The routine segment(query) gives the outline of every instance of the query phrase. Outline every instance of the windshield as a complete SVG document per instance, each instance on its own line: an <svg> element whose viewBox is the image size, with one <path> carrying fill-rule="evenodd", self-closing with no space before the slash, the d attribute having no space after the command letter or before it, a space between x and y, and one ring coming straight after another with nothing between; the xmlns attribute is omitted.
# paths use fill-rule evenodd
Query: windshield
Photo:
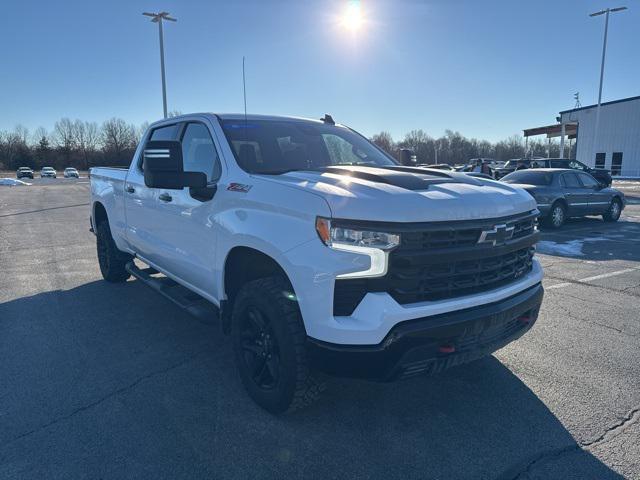
<svg viewBox="0 0 640 480"><path fill-rule="evenodd" d="M500 180L506 183L536 185L540 186L547 185L551 185L553 174L549 172L545 172L525 170L526 171L518 171L507 175Z"/></svg>
<svg viewBox="0 0 640 480"><path fill-rule="evenodd" d="M240 167L247 172L265 174L277 174L297 170L313 170L335 165L356 165L380 167L398 165L395 161L363 137L345 127L292 120L231 120L222 122L222 127Z"/></svg>

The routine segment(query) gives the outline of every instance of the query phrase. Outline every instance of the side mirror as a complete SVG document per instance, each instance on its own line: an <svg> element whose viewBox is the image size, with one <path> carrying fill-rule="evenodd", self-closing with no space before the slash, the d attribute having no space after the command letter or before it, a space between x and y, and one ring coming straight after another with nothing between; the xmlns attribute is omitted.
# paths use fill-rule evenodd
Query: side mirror
<svg viewBox="0 0 640 480"><path fill-rule="evenodd" d="M405 166L415 166L417 163L416 156L414 152L410 149L401 149L400 152L400 163Z"/></svg>
<svg viewBox="0 0 640 480"><path fill-rule="evenodd" d="M205 188L207 185L207 177L205 173L199 172L184 172L183 167L182 149L179 141L149 141L145 146L143 153L143 165L145 185L150 188L181 189L185 187L196 188Z"/></svg>

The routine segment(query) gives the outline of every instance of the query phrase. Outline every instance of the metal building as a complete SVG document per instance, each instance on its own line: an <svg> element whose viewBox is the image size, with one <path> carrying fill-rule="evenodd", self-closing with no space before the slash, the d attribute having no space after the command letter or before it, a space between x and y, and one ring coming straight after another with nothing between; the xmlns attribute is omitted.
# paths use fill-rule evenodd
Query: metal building
<svg viewBox="0 0 640 480"><path fill-rule="evenodd" d="M599 117L597 104L559 112L558 124L524 130L525 137L544 134L549 138L560 137L561 150L566 158L570 150L566 148L565 139L576 139L576 159L592 167L610 169L613 176L640 176L640 96L606 102L601 104ZM598 132L596 136L596 123L598 123Z"/></svg>
<svg viewBox="0 0 640 480"><path fill-rule="evenodd" d="M597 121L597 105L588 106L560 112L560 123L566 125L577 125L577 146L576 159L590 166L610 169L612 174L616 176L640 176L640 96L608 102L601 104L599 121ZM596 122L598 122L598 133L595 137Z"/></svg>

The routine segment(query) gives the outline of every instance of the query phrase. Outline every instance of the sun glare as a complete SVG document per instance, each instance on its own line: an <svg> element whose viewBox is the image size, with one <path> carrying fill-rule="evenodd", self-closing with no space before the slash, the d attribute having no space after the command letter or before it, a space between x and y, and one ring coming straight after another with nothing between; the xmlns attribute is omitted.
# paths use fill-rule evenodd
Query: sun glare
<svg viewBox="0 0 640 480"><path fill-rule="evenodd" d="M362 26L363 22L363 17L361 9L360 2L352 0L349 1L345 10L343 14L340 22L343 27L353 32L359 31Z"/></svg>

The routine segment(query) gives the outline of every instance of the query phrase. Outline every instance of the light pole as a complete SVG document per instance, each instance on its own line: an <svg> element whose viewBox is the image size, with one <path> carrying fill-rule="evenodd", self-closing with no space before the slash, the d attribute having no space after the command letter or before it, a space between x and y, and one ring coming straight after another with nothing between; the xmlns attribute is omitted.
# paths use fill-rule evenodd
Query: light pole
<svg viewBox="0 0 640 480"><path fill-rule="evenodd" d="M590 17L595 17L605 14L605 25L602 55L600 75L599 90L598 102L597 106L595 127L593 145L595 147L598 134L601 103L602 95L605 60L607 41L609 17L611 12L617 12L626 10L628 8L623 6L623 7L610 8L590 14Z"/></svg>
<svg viewBox="0 0 640 480"><path fill-rule="evenodd" d="M143 15L151 17L151 22L158 23L159 29L160 56L161 64L162 91L163 101L163 106L164 118L167 118L166 84L165 77L164 55L163 34L162 20L166 20L174 22L178 20L169 16L168 12L155 13L143 12Z"/></svg>

